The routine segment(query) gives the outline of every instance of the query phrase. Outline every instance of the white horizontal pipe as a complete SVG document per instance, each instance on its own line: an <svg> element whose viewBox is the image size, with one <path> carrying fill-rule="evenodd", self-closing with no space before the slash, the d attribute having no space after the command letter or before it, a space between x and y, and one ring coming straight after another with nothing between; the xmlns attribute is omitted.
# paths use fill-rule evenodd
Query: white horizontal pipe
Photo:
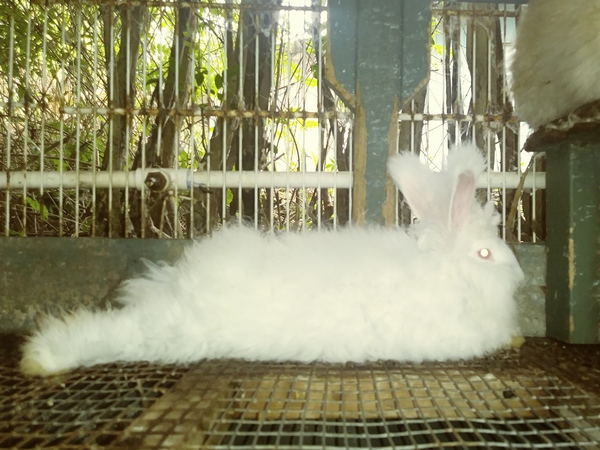
<svg viewBox="0 0 600 450"><path fill-rule="evenodd" d="M0 189L22 189L25 187L31 189L51 189L63 187L64 189L81 188L102 187L112 186L121 188L126 186L135 187L140 186L144 179L142 172L135 171L127 172L122 171L110 173L108 172L75 172L71 171L65 172L46 171L42 172L36 171L16 171L14 172L0 172Z"/></svg>
<svg viewBox="0 0 600 450"><path fill-rule="evenodd" d="M23 189L25 186L30 189L45 189L58 188L62 185L63 189L82 188L90 188L94 185L98 188L134 188L140 190L148 174L159 172L169 179L171 188L176 185L179 190L188 190L192 185L219 188L225 187L232 188L240 187L245 188L287 188L319 187L326 188L336 187L341 188L350 188L352 184L352 176L350 172L309 172L305 173L295 172L274 172L264 171L260 172L248 171L239 172L205 171L195 172L185 169L138 169L130 172L121 171L112 173L103 171L94 172L36 172L30 171L0 172L0 189Z"/></svg>
<svg viewBox="0 0 600 450"><path fill-rule="evenodd" d="M159 172L169 179L171 186L177 185L177 190L188 190L192 184L213 188L234 188L238 187L247 188L288 188L320 187L325 188L352 188L352 172L309 172L305 173L295 172L288 173L263 171L259 172L247 171L239 172L231 171L193 172L186 169L138 169L134 171L96 172L38 172L30 171L0 172L0 189L21 189L25 187L31 189L55 189L61 186L65 189L82 188L90 188L94 185L98 188L111 188L121 189L126 187L140 190L148 173ZM520 181L520 175L513 173L505 173L492 172L482 174L477 183L477 188L487 188L488 182L492 188L501 188L504 182L507 189L515 189ZM545 173L537 172L534 179L533 173L528 175L523 188L529 189L534 188L541 189L545 189Z"/></svg>
<svg viewBox="0 0 600 450"><path fill-rule="evenodd" d="M240 187L245 188L268 188L272 187L279 188L302 188L309 187L334 188L352 188L352 172L292 172L244 171L240 172L232 171L225 172L219 171L184 172L181 170L167 169L166 172L172 180L176 181L179 189L189 189L191 185L202 185L207 187L220 188L224 186L230 188Z"/></svg>
<svg viewBox="0 0 600 450"><path fill-rule="evenodd" d="M483 173L477 181L476 186L478 188L488 188L488 181L491 188L502 188L503 186L509 189L516 189L519 185L521 180L522 174L512 173L491 172L489 173ZM524 189L545 189L546 185L546 172L536 172L534 175L531 171L525 178L523 186Z"/></svg>

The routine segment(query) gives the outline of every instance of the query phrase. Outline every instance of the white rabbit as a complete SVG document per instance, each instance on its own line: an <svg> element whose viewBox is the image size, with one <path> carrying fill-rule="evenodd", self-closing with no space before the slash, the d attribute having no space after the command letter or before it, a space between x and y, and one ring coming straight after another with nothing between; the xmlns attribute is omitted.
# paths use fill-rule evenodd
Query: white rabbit
<svg viewBox="0 0 600 450"><path fill-rule="evenodd" d="M506 345L518 332L513 294L524 275L509 247L497 236L498 216L491 204L483 208L474 200L475 180L483 169L483 158L475 147L470 146L451 152L445 172L432 173L412 154L393 157L388 169L421 222L408 231L377 227L272 235L264 235L245 227L229 227L190 245L175 266L151 265L144 277L125 281L121 295L122 309L97 312L80 310L63 318L49 318L24 346L21 367L25 374L46 375L84 366L117 361L193 362L205 358L242 358L250 360L354 362L383 359L410 361L457 359L481 355Z"/></svg>
<svg viewBox="0 0 600 450"><path fill-rule="evenodd" d="M512 70L512 88L518 116L536 128L567 115L578 107L600 99L600 0L530 0L526 10L519 20Z"/></svg>

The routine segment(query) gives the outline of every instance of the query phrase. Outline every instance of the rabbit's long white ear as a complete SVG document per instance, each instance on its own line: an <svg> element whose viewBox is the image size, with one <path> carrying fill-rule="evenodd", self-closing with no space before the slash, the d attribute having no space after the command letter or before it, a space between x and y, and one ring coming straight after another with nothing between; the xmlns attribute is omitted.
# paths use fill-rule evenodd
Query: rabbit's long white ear
<svg viewBox="0 0 600 450"><path fill-rule="evenodd" d="M440 209L440 205L444 202L440 200L440 195L449 190L449 186L442 186L443 182L442 177L438 174L434 174L423 164L419 160L418 156L407 153L402 153L389 159L388 168L389 172L392 178L404 196L414 214L421 220L428 218L442 218L447 210L447 202L443 213Z"/></svg>
<svg viewBox="0 0 600 450"><path fill-rule="evenodd" d="M450 211L450 223L453 228L460 229L467 220L471 207L474 201L475 187L475 174L471 171L467 171L459 174L451 200Z"/></svg>
<svg viewBox="0 0 600 450"><path fill-rule="evenodd" d="M448 214L449 223L452 228L459 229L463 226L467 219L472 205L475 200L476 181L479 175L483 172L485 165L483 156L474 144L465 143L462 148L452 150L449 155L447 169L454 181Z"/></svg>

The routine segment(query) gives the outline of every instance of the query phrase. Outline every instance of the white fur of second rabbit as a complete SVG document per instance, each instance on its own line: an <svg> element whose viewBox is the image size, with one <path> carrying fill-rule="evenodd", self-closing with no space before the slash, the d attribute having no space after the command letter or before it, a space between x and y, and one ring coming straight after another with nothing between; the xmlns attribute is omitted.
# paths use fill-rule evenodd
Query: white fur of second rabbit
<svg viewBox="0 0 600 450"><path fill-rule="evenodd" d="M375 227L264 236L246 227L228 227L190 246L174 266L152 264L145 276L125 282L120 298L123 309L93 312L83 310L61 319L52 318L25 344L21 368L26 374L45 375L95 364L116 361L192 362L205 358L242 358L252 360L358 362L381 359L409 361L456 359L478 356L507 345L518 331L513 293L524 275L510 249L498 237L498 218L491 205L483 209L474 199L474 182L483 168L481 155L471 145L450 155L447 172L432 173L413 156L399 156L390 163L390 172L421 221L406 234L403 230Z"/></svg>
<svg viewBox="0 0 600 450"><path fill-rule="evenodd" d="M512 75L512 89L518 116L534 128L538 127L565 116L577 108L600 98L600 0L530 0L526 10L519 21L513 62L511 67Z"/></svg>

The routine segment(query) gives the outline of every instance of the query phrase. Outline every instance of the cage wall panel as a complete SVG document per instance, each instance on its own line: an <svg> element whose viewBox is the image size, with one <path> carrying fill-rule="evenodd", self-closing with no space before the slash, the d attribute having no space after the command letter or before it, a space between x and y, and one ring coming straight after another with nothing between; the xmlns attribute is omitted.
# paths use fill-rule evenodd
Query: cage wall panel
<svg viewBox="0 0 600 450"><path fill-rule="evenodd" d="M337 201L338 187L336 173L340 172L340 197L348 197L352 115L338 103L336 95L323 82L321 73L327 9L320 2L302 1L242 0L233 2L192 2L182 5L163 0L142 5L54 2L42 5L26 2L3 12L9 25L3 29L8 52L0 74L0 107L3 112L2 152L0 156L1 221L3 235L146 237L194 237L232 221L253 221L256 227L286 229L320 227L322 220L335 226L349 220L347 200L342 200L335 216L327 209ZM276 216L264 213L274 210L274 192L282 193L296 191ZM291 208L303 209L302 222L286 213ZM153 169L168 169L169 175L156 180ZM248 180L234 181L241 171ZM201 179L189 181L194 170ZM270 196L258 190L270 188ZM315 192L319 201L310 203Z"/></svg>
<svg viewBox="0 0 600 450"><path fill-rule="evenodd" d="M329 14L325 3L317 1L240 0L233 2L194 2L180 5L159 1L139 6L108 4L102 9L92 2L79 5L57 1L44 6L27 3L6 11L8 27L2 28L8 48L0 85L0 108L4 111L0 179L3 235L69 236L192 237L218 227L221 222L249 220L261 227L289 229L342 225L351 220L353 115L337 97L326 51ZM441 166L449 144L472 138L487 152L492 169L481 183L508 223L502 235L515 240L532 241L543 240L543 168L526 152L517 152L528 132L513 113L507 90L506 62L520 7L513 4L444 2L432 3L431 40L429 83L401 108L397 149L421 152L434 165ZM259 186L233 185L240 165L250 178L258 171ZM287 201L276 208L272 202L275 191L301 189L290 194ZM157 182L147 169L159 166L175 173ZM277 173L267 195L257 190L273 172ZM202 172L191 188L189 171ZM337 62L339 76L353 71ZM419 42L403 39L411 51ZM287 209L300 211L299 219ZM526 184L519 184L526 172Z"/></svg>

